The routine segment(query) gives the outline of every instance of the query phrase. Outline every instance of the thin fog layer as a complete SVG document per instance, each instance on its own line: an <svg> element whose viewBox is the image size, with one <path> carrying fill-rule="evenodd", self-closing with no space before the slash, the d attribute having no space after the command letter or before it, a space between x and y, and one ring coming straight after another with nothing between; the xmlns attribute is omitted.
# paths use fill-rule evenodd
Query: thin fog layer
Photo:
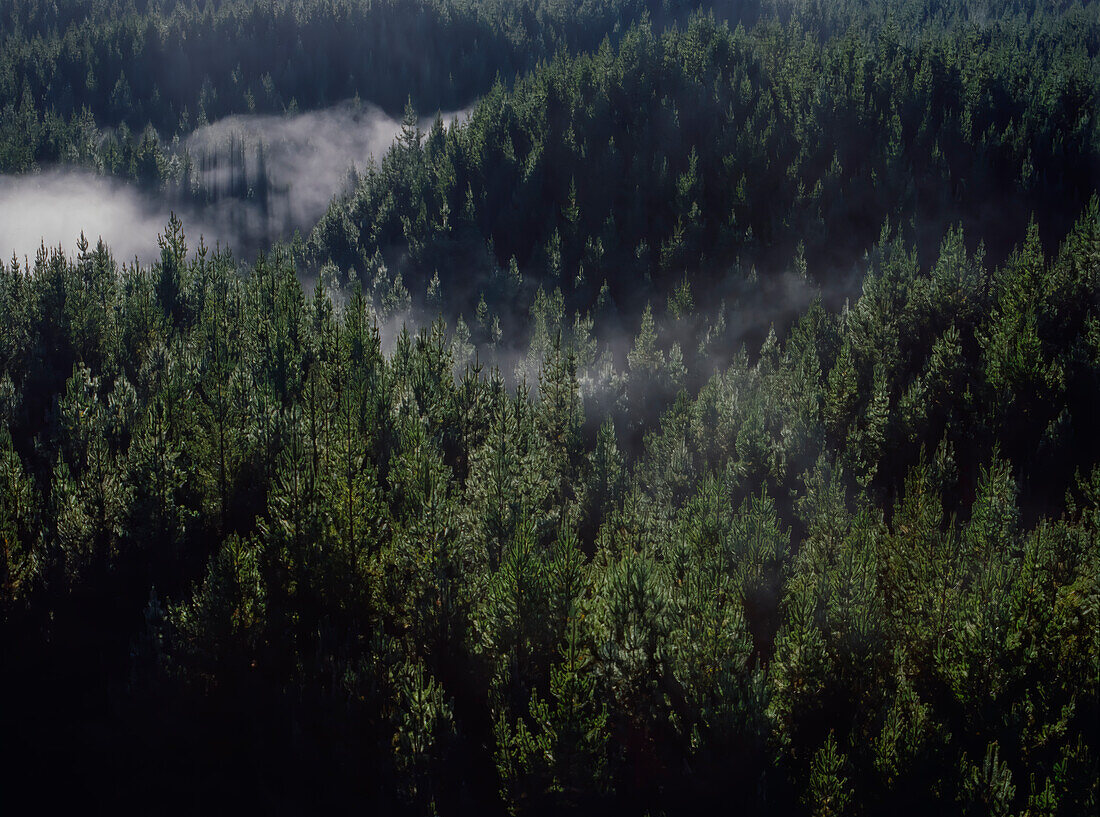
<svg viewBox="0 0 1100 817"><path fill-rule="evenodd" d="M241 115L229 117L200 128L188 137L184 145L194 164L193 178L216 201L223 202L228 197L237 202L243 191L264 231L273 235L311 229L324 213L335 195L344 191L352 171L363 171L372 157L378 162L401 131L402 123L372 104L350 101L325 109L289 116L265 115ZM441 114L445 123L464 117L465 112ZM419 126L425 130L434 119L422 119Z"/></svg>
<svg viewBox="0 0 1100 817"><path fill-rule="evenodd" d="M198 129L183 143L194 164L193 179L207 194L207 205L142 191L134 185L86 172L54 169L24 176L0 176L0 258L34 258L41 243L73 254L82 231L93 246L101 236L119 261L155 259L159 254L157 239L173 211L181 217L191 247L201 234L210 247L219 242L247 255L297 230L307 232L323 214L334 196L346 187L351 169L363 170L371 159L380 160L401 130L401 121L366 103L348 102L330 108L291 116L233 116ZM444 122L465 116L463 112L443 114ZM421 128L427 128L435 117L421 121Z"/></svg>
<svg viewBox="0 0 1100 817"><path fill-rule="evenodd" d="M115 258L121 262L138 259L146 263L160 255L157 241L173 211L166 201L142 193L133 185L82 171L55 170L20 176L0 176L0 258L9 261L14 253L22 263L24 257L32 262L43 242L48 249L60 246L67 255L74 255L82 231L92 247L101 238L108 244ZM185 218L184 225L190 246L195 246L201 233L209 245L226 241L230 236L215 225L198 218Z"/></svg>

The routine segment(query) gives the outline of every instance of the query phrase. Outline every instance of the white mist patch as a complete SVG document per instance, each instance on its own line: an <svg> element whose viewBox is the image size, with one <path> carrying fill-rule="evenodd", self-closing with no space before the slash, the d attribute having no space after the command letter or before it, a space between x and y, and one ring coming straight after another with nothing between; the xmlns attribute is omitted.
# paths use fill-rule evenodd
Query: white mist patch
<svg viewBox="0 0 1100 817"><path fill-rule="evenodd" d="M310 230L323 215L335 195L346 192L350 170L363 171L372 157L379 162L401 131L402 121L390 116L373 104L351 100L325 109L288 116L270 115L235 115L197 129L183 143L194 164L194 178L216 201L223 202L228 195L235 202L248 203L254 213L253 226L273 235L285 235L295 229ZM441 114L444 124L466 116L464 111ZM421 119L420 128L425 131L435 119Z"/></svg>
<svg viewBox="0 0 1100 817"><path fill-rule="evenodd" d="M379 162L401 131L401 122L368 103L346 102L331 108L289 116L245 115L230 117L198 129L183 142L194 163L193 179L210 194L210 203L203 205L139 189L136 185L84 171L52 169L25 175L0 175L0 258L34 259L41 244L74 254L82 231L93 247L101 237L119 262L159 258L158 238L174 211L181 217L189 247L196 247L201 234L208 246L227 245L245 256L298 230L309 232L335 196L345 191L350 169L363 170L372 158ZM466 118L464 112L442 114L445 123ZM435 116L420 121L422 131L430 127Z"/></svg>
<svg viewBox="0 0 1100 817"><path fill-rule="evenodd" d="M86 172L57 170L25 175L0 175L0 257L7 261L14 255L32 262L43 242L47 249L60 247L70 256L74 255L82 232L93 247L101 237L119 262L131 261L136 257L144 263L159 257L158 237L164 230L173 210L167 203L145 194L130 184ZM189 246L196 246L201 233L210 246L228 237L210 225L183 218Z"/></svg>

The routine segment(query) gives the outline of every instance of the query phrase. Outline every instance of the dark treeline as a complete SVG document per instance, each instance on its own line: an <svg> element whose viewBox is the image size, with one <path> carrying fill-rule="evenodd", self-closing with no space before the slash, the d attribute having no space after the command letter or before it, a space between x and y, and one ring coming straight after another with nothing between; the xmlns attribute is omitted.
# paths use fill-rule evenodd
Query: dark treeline
<svg viewBox="0 0 1100 817"><path fill-rule="evenodd" d="M997 262L1034 212L1043 212L1051 250L1097 185L1100 137L1100 21L1095 4L1039 7L906 0L892 3L736 2L707 7L711 18L690 17L694 4L573 3L319 2L126 3L102 1L70 4L14 2L0 10L0 171L22 172L59 163L80 165L166 191L186 211L230 196L264 212L272 183L259 160L247 172L230 145L206 146L195 156L186 141L195 127L228 115L313 110L356 96L396 113L409 101L419 111L457 109L484 95L472 128L450 136L435 134L396 161L330 215L317 235L312 259L369 277L396 247L418 292L452 252L482 279L515 259L529 283L559 276L570 308L587 309L606 278L612 296L648 292L650 277L676 280L686 270L719 281L739 258L747 270L789 266L798 243L818 262L811 274L846 272L876 236L884 217L904 226L926 260L949 224L964 222L972 241L985 240ZM243 183L209 187L207 164L222 161Z"/></svg>
<svg viewBox="0 0 1100 817"><path fill-rule="evenodd" d="M188 251L178 222L168 225L159 264L118 269L103 245L71 259L42 252L30 270L0 266L0 605L6 798L87 797L134 807L166 798L181 811L249 805L290 811L349 802L417 812L552 813L564 807L687 814L734 796L749 813L1084 814L1096 807L1100 441L1094 421L1100 378L1100 213L1094 199L1055 257L1045 258L1034 227L1002 267L989 268L954 231L927 269L900 240L886 241L869 257L861 298L839 313L812 301L783 337L770 336L751 360L743 350L693 397L683 392L636 451L622 445L615 423L592 416L575 349L549 341L535 382L510 391L495 372L454 366L462 344L440 324L398 336L386 354L362 294L337 307L321 287L305 293L281 252L240 274L227 256ZM669 365L648 309L620 382L627 412L651 399ZM665 318L691 320L689 295Z"/></svg>
<svg viewBox="0 0 1100 817"><path fill-rule="evenodd" d="M497 76L510 79L560 50L590 49L650 11L659 17L677 17L676 7L637 0L581 4L547 1L476 3L459 0L403 0L316 2L233 0L218 2L133 3L126 0L100 0L83 4L9 3L0 14L0 170L24 170L37 163L77 161L104 164L110 172L127 171L124 153L135 150L147 126L168 139L209 121L235 113L267 113L323 107L357 95L399 115L410 95L421 110L458 110L491 86ZM106 146L98 144L101 130L122 127L122 133L108 132Z"/></svg>
<svg viewBox="0 0 1100 817"><path fill-rule="evenodd" d="M1007 38L1084 28L1065 42L1096 52L1094 4L1021 2L977 4L960 0L894 0L879 4L809 0L724 0L704 4L694 0L611 0L579 3L556 0L475 3L468 0L219 0L75 0L63 3L13 0L0 7L0 172L20 171L53 163L78 163L138 178L147 177L157 165L164 175L171 140L210 120L241 113L277 113L318 108L359 95L397 116L409 97L419 110L457 110L487 91L497 77L507 82L560 53L594 51L606 39L613 43L637 21L650 19L656 28L685 22L694 9L705 8L732 26L782 21L825 39L858 29L873 37L882 31L911 43L932 31L1007 32Z"/></svg>
<svg viewBox="0 0 1100 817"><path fill-rule="evenodd" d="M230 114L295 112L357 97L406 114L394 148L347 182L314 230L247 260L188 238L174 216L161 236L159 262L119 266L103 242L0 265L0 799L8 809L292 813L359 810L415 814L694 814L731 806L758 815L1084 815L1100 806L1100 456L1100 22L1096 3L812 0L698 3L243 0L13 0L0 4L0 171L31 171L55 162L87 165L206 203L241 198L269 219L269 169L319 121L366 128L371 108L354 103L304 123L279 116L284 152L228 130L192 156L185 146L196 125ZM478 97L468 122L420 128L414 111L459 107ZM302 160L284 177L330 184L316 165Z"/></svg>
<svg viewBox="0 0 1100 817"><path fill-rule="evenodd" d="M648 298L662 298L688 274L715 300L757 266L762 277L806 260L810 275L841 296L851 294L853 262L876 240L884 219L902 228L928 262L949 225L964 223L973 246L983 240L994 263L1000 263L1035 211L1043 214L1049 248L1055 248L1100 181L1100 17L1079 9L1047 27L952 28L905 43L895 25L876 37L852 31L823 43L796 24L732 30L705 16L657 37L648 25L629 30L619 45L576 57L560 57L518 81L511 92L498 83L475 107L468 126L415 133L412 120L380 166L369 168L355 193L334 205L312 234L309 247L316 263L332 262L347 278L371 280L381 265L401 269L406 286L418 294L437 273L454 307L470 315L481 294L507 312L519 280L561 290L568 310L588 311L603 296L634 316Z"/></svg>

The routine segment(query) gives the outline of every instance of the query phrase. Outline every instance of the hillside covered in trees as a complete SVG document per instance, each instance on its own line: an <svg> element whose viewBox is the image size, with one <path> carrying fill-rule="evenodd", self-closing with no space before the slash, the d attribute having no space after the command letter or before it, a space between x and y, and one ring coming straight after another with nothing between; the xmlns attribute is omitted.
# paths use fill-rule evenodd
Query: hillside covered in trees
<svg viewBox="0 0 1100 817"><path fill-rule="evenodd" d="M198 130L226 117L288 117L371 103L403 121L389 151L360 159L313 228L247 248L212 246L173 215L151 263L123 260L94 235L0 263L0 804L21 810L317 813L690 815L721 808L763 815L1089 815L1100 802L1100 241L1100 3L927 0L723 0L719 2L386 0L12 0L0 6L0 172L4 180L77 168L202 212L224 198L266 202L265 146L232 142L229 186L202 187L216 156L193 154ZM464 110L425 128L417 112Z"/></svg>

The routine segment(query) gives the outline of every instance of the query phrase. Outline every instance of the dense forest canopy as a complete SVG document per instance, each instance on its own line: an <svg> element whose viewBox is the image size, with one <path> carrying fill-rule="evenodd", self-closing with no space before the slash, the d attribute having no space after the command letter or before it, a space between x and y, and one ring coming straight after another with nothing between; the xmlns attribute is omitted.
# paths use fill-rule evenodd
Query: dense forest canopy
<svg viewBox="0 0 1100 817"><path fill-rule="evenodd" d="M230 230L239 240L215 247L171 215L151 261L132 261L92 235L0 263L0 801L14 808L298 813L350 808L413 814L693 814L733 804L749 814L1080 815L1096 812L1100 788L1100 261L1100 3L939 0L733 0L729 2L382 0L10 0L0 5L0 174L0 204L25 181L68 168L49 188L59 207L93 173ZM263 214L266 233L225 223L233 213Z"/></svg>
<svg viewBox="0 0 1100 817"><path fill-rule="evenodd" d="M978 33L969 28L902 45L896 36L870 37L851 31L822 45L798 26L762 25L747 34L700 16L658 38L647 25L629 31L618 46L575 58L561 57L518 81L512 92L496 84L473 110L469 126L445 130L441 121L421 139L409 133L346 201L333 207L310 239L314 257L370 280L391 247L399 248L409 276L427 281L437 270L446 289L448 272L466 282L470 263L487 276L514 260L520 272L549 288L559 285L568 305L586 311L606 284L613 299L664 294L688 272L717 291L738 277L726 274L731 265L761 265L761 274L792 265L796 247L822 283L846 273L876 239L884 221L903 226L928 260L947 229L961 219L998 264L1027 226L1031 213L1042 212L1053 249L1094 191L1100 172L1100 19L1093 15L1090 35L1079 42L1078 18L1063 20L1065 34ZM489 258L478 257L487 242L494 249Z"/></svg>

